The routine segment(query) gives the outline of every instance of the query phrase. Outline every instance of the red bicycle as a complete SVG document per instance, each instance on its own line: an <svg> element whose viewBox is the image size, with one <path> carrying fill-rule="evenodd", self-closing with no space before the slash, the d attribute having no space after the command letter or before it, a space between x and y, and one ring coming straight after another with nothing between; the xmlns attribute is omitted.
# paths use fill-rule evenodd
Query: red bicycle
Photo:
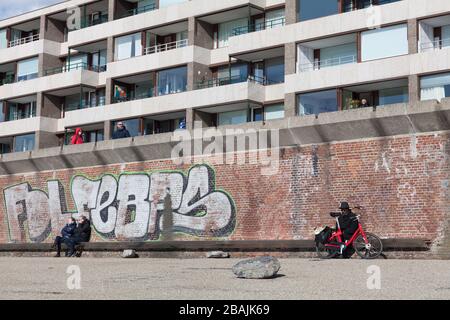
<svg viewBox="0 0 450 320"><path fill-rule="evenodd" d="M330 259L339 255L343 255L345 251L353 246L354 249L358 255L363 259L376 259L383 253L383 245L381 239L377 236L371 233L366 233L363 228L360 222L360 214L355 218L358 222L358 228L351 238L350 240L344 242L342 237L343 233L340 227L338 218L341 216L341 213L330 213L331 216L336 219L337 225L337 230L335 231L328 227L322 228L322 230L316 230L316 250L320 259Z"/></svg>

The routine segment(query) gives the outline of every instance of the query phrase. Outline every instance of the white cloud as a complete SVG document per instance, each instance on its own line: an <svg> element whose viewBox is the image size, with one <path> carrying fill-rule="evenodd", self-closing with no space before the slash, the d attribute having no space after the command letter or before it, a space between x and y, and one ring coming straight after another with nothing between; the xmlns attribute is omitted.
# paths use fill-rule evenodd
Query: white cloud
<svg viewBox="0 0 450 320"><path fill-rule="evenodd" d="M4 19L20 14L38 9L46 6L65 1L63 0L0 0L0 20Z"/></svg>

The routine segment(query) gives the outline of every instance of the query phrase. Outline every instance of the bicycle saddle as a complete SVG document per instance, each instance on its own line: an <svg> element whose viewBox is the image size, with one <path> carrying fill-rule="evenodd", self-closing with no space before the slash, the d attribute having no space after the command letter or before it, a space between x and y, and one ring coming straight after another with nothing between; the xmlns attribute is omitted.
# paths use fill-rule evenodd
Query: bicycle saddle
<svg viewBox="0 0 450 320"><path fill-rule="evenodd" d="M330 214L331 217L336 218L340 216L341 216L341 213L333 212L332 212Z"/></svg>

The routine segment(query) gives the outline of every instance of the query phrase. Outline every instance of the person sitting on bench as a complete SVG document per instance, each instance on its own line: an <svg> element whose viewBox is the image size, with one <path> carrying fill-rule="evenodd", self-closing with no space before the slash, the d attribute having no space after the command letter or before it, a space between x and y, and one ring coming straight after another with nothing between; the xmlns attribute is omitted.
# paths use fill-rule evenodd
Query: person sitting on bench
<svg viewBox="0 0 450 320"><path fill-rule="evenodd" d="M64 243L68 244L69 240L73 235L77 225L75 219L71 217L71 218L68 219L67 223L63 229L61 231L61 236L57 236L52 247L52 248L57 250L55 257L60 257L61 249L61 244ZM66 255L67 257L67 253L66 251Z"/></svg>
<svg viewBox="0 0 450 320"><path fill-rule="evenodd" d="M78 224L74 232L74 236L70 238L68 242L69 252L68 256L71 257L76 257L75 246L81 243L90 241L91 233L91 227L90 222L85 216L81 216Z"/></svg>

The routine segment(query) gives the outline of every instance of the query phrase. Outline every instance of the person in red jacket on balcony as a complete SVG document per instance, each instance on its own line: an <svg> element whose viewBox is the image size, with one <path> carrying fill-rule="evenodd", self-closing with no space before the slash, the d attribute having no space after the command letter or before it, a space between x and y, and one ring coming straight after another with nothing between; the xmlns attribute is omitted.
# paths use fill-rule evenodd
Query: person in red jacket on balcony
<svg viewBox="0 0 450 320"><path fill-rule="evenodd" d="M80 128L76 128L75 134L72 136L71 143L73 145L83 144L84 142L82 129Z"/></svg>

